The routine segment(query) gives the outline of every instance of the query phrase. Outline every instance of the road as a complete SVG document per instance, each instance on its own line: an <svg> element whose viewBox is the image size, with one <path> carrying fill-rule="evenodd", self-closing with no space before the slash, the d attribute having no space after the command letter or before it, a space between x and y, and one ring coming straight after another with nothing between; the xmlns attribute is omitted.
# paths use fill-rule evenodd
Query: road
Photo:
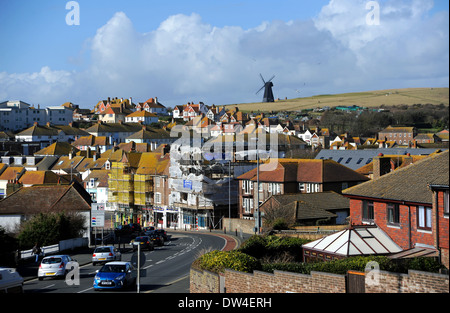
<svg viewBox="0 0 450 313"><path fill-rule="evenodd" d="M140 293L189 293L189 273L192 262L202 254L208 251L215 250L220 250L224 248L227 241L220 237L206 234L192 233L177 233L175 232L170 234L172 239L161 247L155 247L155 251L143 251L147 260L142 267L146 273L145 277L141 277L139 289ZM25 282L24 287L24 293L89 293L96 292L93 288L93 280L97 270L101 268L101 265L94 266L90 263L85 265L80 265L79 276L79 283L73 284L74 280L68 283L63 279L57 279L47 278L42 281L35 279ZM122 253L122 261L130 261L133 253L133 251ZM136 290L124 290L123 292L136 293ZM99 291L103 293L108 291Z"/></svg>

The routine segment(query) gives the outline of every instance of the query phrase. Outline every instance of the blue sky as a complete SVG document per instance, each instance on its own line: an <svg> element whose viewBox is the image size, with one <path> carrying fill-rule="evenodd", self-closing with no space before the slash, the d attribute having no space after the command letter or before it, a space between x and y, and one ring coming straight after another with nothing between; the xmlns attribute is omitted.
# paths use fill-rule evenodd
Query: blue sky
<svg viewBox="0 0 450 313"><path fill-rule="evenodd" d="M385 0L376 2L380 5L380 25L368 26L365 18L370 11L364 6L370 1L362 0L281 0L277 1L259 0L172 0L164 1L142 0L121 1L117 0L77 0L80 7L80 25L68 26L66 20L66 0L0 0L0 39L3 44L0 53L0 101L16 99L43 106L61 104L69 100L87 108L108 97L131 97L139 102L156 96L167 106L200 101L215 105L261 101L255 93L260 87L259 72L268 77L275 74L275 97L288 98L321 94L394 88L419 87L448 87L448 36L448 0Z"/></svg>

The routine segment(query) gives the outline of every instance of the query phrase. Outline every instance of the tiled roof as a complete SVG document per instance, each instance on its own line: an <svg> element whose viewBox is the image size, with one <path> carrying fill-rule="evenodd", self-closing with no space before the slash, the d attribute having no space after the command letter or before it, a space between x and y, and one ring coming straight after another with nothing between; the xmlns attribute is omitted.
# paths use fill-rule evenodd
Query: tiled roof
<svg viewBox="0 0 450 313"><path fill-rule="evenodd" d="M71 169L69 168L75 169L84 158L85 157L79 156L75 156L71 158L68 156L63 156L59 158L59 159L56 163L51 169L52 170L58 170Z"/></svg>
<svg viewBox="0 0 450 313"><path fill-rule="evenodd" d="M11 167L6 168L0 176L0 180L7 181L15 180L15 179L20 177L25 171L25 168L23 167L13 167L9 166Z"/></svg>
<svg viewBox="0 0 450 313"><path fill-rule="evenodd" d="M380 199L403 201L428 204L432 202L432 194L428 187L429 184L439 184L448 186L449 182L449 151L447 151L432 155L411 165L386 174L375 180L366 182L362 184L352 187L342 192L350 197L357 196Z"/></svg>
<svg viewBox="0 0 450 313"><path fill-rule="evenodd" d="M142 153L139 164L136 174L147 175L162 175L164 171L170 162L169 154L164 156L160 153Z"/></svg>
<svg viewBox="0 0 450 313"><path fill-rule="evenodd" d="M25 185L34 185L53 184L64 183L68 184L69 182L68 180L62 177L51 171L28 171L24 173L24 174L19 180L19 182Z"/></svg>
<svg viewBox="0 0 450 313"><path fill-rule="evenodd" d="M98 181L99 183L97 187L108 187L108 181L110 170L94 170L82 181L85 182L89 182L92 178Z"/></svg>
<svg viewBox="0 0 450 313"><path fill-rule="evenodd" d="M153 113L148 112L148 111L143 110L141 111L137 111L127 115L127 117L157 117L157 115Z"/></svg>
<svg viewBox="0 0 450 313"><path fill-rule="evenodd" d="M0 200L0 214L32 214L50 212L75 211L90 211L91 197L81 185L75 182L69 185L35 186L21 188L4 199Z"/></svg>
<svg viewBox="0 0 450 313"><path fill-rule="evenodd" d="M349 209L349 199L335 192L322 192L320 193L313 193L307 194L303 193L276 195L271 196L271 198L278 202L282 206L287 209L291 209L297 220L314 219L320 218L337 217L333 212L334 210ZM270 198L264 202L269 203ZM264 209L264 203L260 208Z"/></svg>
<svg viewBox="0 0 450 313"><path fill-rule="evenodd" d="M90 127L86 130L89 133L105 133L126 132L136 132L142 129L142 125L138 123L96 123L96 124Z"/></svg>
<svg viewBox="0 0 450 313"><path fill-rule="evenodd" d="M71 152L75 153L79 151L76 147L66 142L56 142L47 147L42 149L34 154L35 155L55 155L59 156L63 155L67 155Z"/></svg>
<svg viewBox="0 0 450 313"><path fill-rule="evenodd" d="M333 161L329 160L299 159L274 159L261 165L260 166L259 177L260 181L275 182L299 182L322 183L348 181L366 181L369 179L364 176ZM257 170L256 168L238 177L240 179L256 181L257 179Z"/></svg>
<svg viewBox="0 0 450 313"><path fill-rule="evenodd" d="M171 138L170 133L164 129L148 128L144 129L142 129L127 137L127 139L164 139Z"/></svg>

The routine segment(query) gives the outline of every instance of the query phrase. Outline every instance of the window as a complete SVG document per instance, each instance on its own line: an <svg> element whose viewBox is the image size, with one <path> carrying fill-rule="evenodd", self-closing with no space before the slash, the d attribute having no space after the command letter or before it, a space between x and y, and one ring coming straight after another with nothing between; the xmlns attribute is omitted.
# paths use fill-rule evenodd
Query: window
<svg viewBox="0 0 450 313"><path fill-rule="evenodd" d="M155 203L160 204L161 202L161 193L157 192L155 194Z"/></svg>
<svg viewBox="0 0 450 313"><path fill-rule="evenodd" d="M253 208L253 200L254 199L244 198L242 203L245 213L251 213Z"/></svg>
<svg viewBox="0 0 450 313"><path fill-rule="evenodd" d="M399 205L397 204L389 203L387 206L387 220L388 224L399 224L400 222L400 218Z"/></svg>
<svg viewBox="0 0 450 313"><path fill-rule="evenodd" d="M253 189L253 182L248 180L244 180L243 182L242 180L242 189L244 190L244 194L251 194L251 192Z"/></svg>
<svg viewBox="0 0 450 313"><path fill-rule="evenodd" d="M429 207L419 206L417 210L417 215L418 228L421 229L427 230L431 230L432 225L431 221L432 219L431 215L432 211L431 207Z"/></svg>
<svg viewBox="0 0 450 313"><path fill-rule="evenodd" d="M373 202L371 201L364 201L363 204L363 212L362 217L363 221L372 222L374 221L374 209Z"/></svg>

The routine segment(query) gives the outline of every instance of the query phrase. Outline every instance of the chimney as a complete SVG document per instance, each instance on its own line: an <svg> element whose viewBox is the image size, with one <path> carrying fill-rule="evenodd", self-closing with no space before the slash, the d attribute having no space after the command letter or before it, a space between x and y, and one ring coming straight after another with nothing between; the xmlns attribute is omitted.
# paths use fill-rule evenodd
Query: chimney
<svg viewBox="0 0 450 313"><path fill-rule="evenodd" d="M381 152L377 157L374 158L373 163L373 178L374 180L379 178L383 175L388 174L391 170L391 161L389 157L385 157Z"/></svg>
<svg viewBox="0 0 450 313"><path fill-rule="evenodd" d="M158 104L158 98L156 96L154 99L155 104Z"/></svg>

